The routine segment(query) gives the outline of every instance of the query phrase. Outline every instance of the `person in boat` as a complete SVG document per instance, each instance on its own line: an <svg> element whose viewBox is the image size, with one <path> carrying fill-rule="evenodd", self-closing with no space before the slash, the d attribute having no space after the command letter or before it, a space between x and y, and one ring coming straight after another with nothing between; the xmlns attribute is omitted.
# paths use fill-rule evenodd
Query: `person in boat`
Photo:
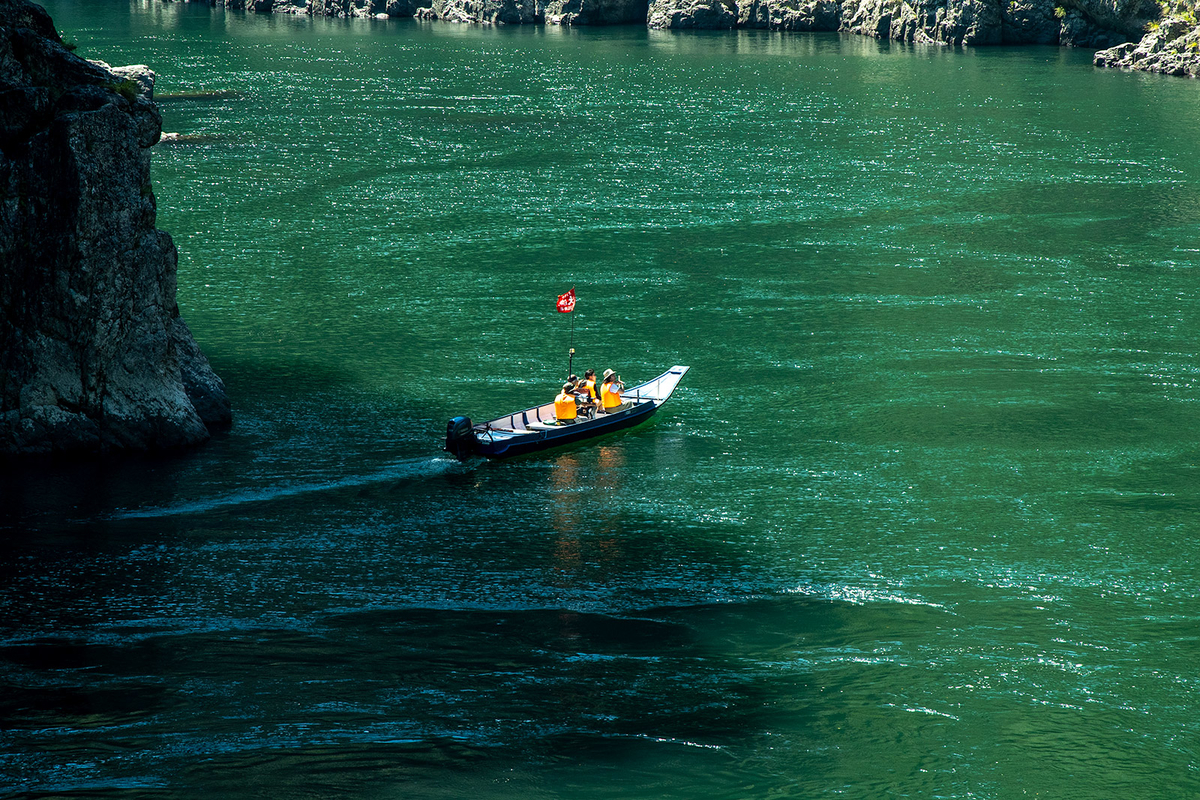
<svg viewBox="0 0 1200 800"><path fill-rule="evenodd" d="M625 385L620 381L620 377L611 369L606 369L600 391L600 397L603 413L613 413L619 410L622 404L621 393Z"/></svg>
<svg viewBox="0 0 1200 800"><path fill-rule="evenodd" d="M595 412L599 405L599 399L598 390L596 386L596 377L594 369L587 369L582 382L578 384L578 391L581 397L581 407L587 411L589 416L594 416Z"/></svg>
<svg viewBox="0 0 1200 800"><path fill-rule="evenodd" d="M576 398L577 405L577 409L582 410L585 416L588 416L587 399L587 393L584 387L584 382L580 379L575 374L571 374L566 381L573 386L573 393Z"/></svg>
<svg viewBox="0 0 1200 800"><path fill-rule="evenodd" d="M555 416L560 425L575 424L578 414L577 402L575 392L575 383L568 382L563 385L562 390L555 398L554 402Z"/></svg>

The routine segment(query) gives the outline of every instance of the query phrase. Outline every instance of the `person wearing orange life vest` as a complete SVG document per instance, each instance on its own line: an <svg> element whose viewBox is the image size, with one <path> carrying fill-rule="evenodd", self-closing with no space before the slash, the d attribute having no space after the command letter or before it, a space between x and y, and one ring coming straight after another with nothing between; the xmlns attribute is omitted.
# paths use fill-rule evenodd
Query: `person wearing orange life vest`
<svg viewBox="0 0 1200 800"><path fill-rule="evenodd" d="M555 398L554 402L555 416L560 424L575 424L577 415L576 397L574 393L575 385L569 382L564 384L562 390Z"/></svg>
<svg viewBox="0 0 1200 800"><path fill-rule="evenodd" d="M589 416L589 412L591 405L587 390L584 385L584 382L575 375L571 374L566 381L572 386L572 392L577 401L577 409L582 410L584 416Z"/></svg>
<svg viewBox="0 0 1200 800"><path fill-rule="evenodd" d="M585 407L594 417L594 411L599 405L599 395L596 386L596 378L594 369L586 369L583 383L578 386L578 391L586 395L582 400L581 406Z"/></svg>
<svg viewBox="0 0 1200 800"><path fill-rule="evenodd" d="M604 413L613 413L619 409L622 403L620 392L625 386L612 369L605 369L603 380L600 392L600 397Z"/></svg>

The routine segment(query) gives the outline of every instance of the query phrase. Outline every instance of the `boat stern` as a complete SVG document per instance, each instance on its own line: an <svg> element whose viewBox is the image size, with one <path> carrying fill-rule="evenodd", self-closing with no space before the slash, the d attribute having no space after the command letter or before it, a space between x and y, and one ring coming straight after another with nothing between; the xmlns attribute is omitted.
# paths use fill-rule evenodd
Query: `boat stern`
<svg viewBox="0 0 1200 800"><path fill-rule="evenodd" d="M461 461L478 451L478 440L473 429L471 418L464 416L457 416L449 420L447 427L446 441L444 450L452 454Z"/></svg>

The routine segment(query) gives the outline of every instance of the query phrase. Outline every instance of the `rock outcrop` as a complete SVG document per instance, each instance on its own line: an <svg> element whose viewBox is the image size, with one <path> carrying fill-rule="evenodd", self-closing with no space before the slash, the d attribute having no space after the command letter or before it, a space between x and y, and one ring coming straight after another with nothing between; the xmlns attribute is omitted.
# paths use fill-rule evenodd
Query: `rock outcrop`
<svg viewBox="0 0 1200 800"><path fill-rule="evenodd" d="M1140 41L1123 43L1095 54L1094 63L1098 66L1137 69L1179 76L1200 77L1200 26L1197 22L1198 10L1195 6L1177 5L1167 9L1167 13L1161 20L1151 24L1148 32Z"/></svg>
<svg viewBox="0 0 1200 800"><path fill-rule="evenodd" d="M113 68L78 57L65 47L45 10L26 0L0 0L0 454L169 448L197 443L209 437L206 425L228 423L231 411L223 388L180 317L176 301L176 250L169 235L155 228L156 206L150 180L150 149L159 139L162 120L152 99L154 74L144 67Z"/></svg>

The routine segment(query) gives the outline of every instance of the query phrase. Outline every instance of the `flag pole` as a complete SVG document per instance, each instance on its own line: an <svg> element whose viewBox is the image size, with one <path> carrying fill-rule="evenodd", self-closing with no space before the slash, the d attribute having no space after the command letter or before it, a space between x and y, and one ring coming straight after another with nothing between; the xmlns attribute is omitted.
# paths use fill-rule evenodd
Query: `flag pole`
<svg viewBox="0 0 1200 800"><path fill-rule="evenodd" d="M572 305L571 316L570 341L569 349L568 378L573 372L573 358L575 351L573 344L574 320L574 305ZM575 287L573 285L571 291L573 295Z"/></svg>

